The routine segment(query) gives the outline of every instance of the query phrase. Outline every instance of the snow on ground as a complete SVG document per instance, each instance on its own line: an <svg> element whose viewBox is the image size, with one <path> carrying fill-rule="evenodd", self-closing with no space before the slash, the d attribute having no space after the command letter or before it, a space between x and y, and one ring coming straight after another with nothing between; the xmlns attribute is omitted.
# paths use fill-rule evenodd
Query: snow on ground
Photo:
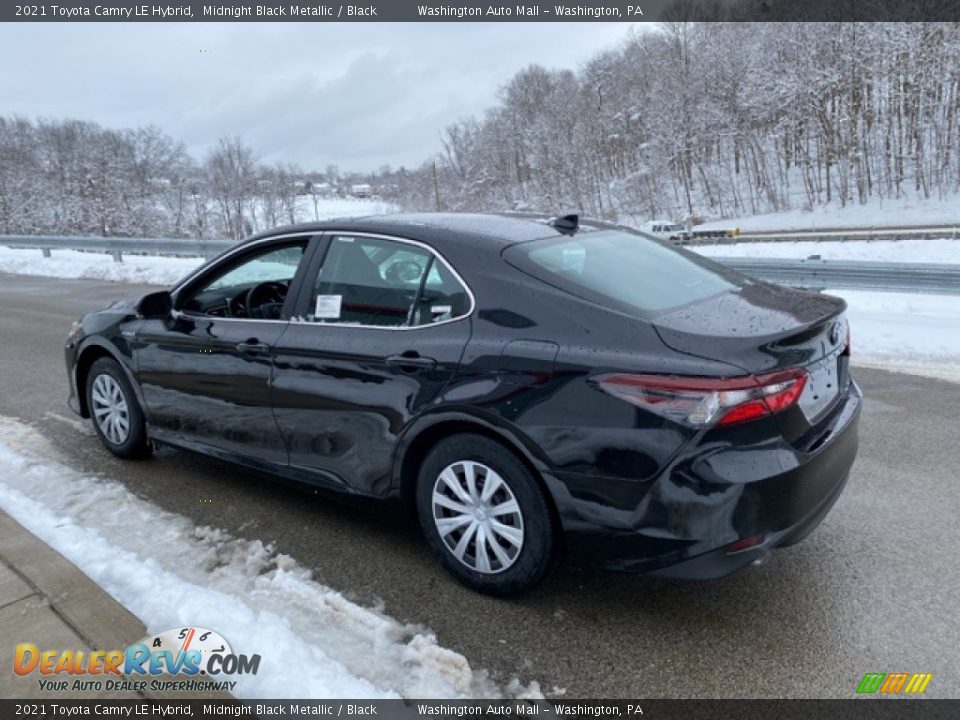
<svg viewBox="0 0 960 720"><path fill-rule="evenodd" d="M818 255L823 259L886 262L954 264L960 264L960 237L956 240L946 239L854 241L834 241L816 242L808 241L786 242L747 242L732 244L696 245L687 248L711 257L791 258L800 259Z"/></svg>
<svg viewBox="0 0 960 720"><path fill-rule="evenodd" d="M0 507L76 565L141 620L151 634L187 624L206 627L221 633L237 653L262 655L257 675L238 676L234 695L241 698L365 698L402 697L410 698L539 697L539 685L523 686L515 680L505 687L497 686L483 670L474 670L463 656L440 646L429 630L396 621L379 611L354 604L337 592L312 580L308 571L261 541L237 538L212 527L195 527L186 518L164 511L131 493L122 483L77 472L38 431L12 418L0 416Z"/></svg>
<svg viewBox="0 0 960 720"><path fill-rule="evenodd" d="M942 200L932 198L928 200L911 198L897 199L873 199L864 205L854 204L841 207L836 203L820 206L811 210L793 210L784 212L711 221L695 227L696 230L717 229L739 227L743 233L782 230L813 230L827 228L868 228L872 226L960 225L960 195L953 195Z"/></svg>
<svg viewBox="0 0 960 720"><path fill-rule="evenodd" d="M830 294L840 296L847 300L852 342L852 361L854 365L878 368L960 382L960 298L949 296L871 292L844 290L826 290Z"/></svg>
<svg viewBox="0 0 960 720"><path fill-rule="evenodd" d="M295 212L297 222L320 221L339 218L386 214L398 211L398 207L394 204L377 199L372 199L347 197L343 198L333 197L324 197L309 195L301 195L296 197Z"/></svg>
<svg viewBox="0 0 960 720"><path fill-rule="evenodd" d="M124 255L121 263L115 262L110 254L64 250L51 250L51 258L44 258L40 249L18 249L0 246L0 272L47 277L95 279L117 282L171 286L203 262L203 258L191 258Z"/></svg>

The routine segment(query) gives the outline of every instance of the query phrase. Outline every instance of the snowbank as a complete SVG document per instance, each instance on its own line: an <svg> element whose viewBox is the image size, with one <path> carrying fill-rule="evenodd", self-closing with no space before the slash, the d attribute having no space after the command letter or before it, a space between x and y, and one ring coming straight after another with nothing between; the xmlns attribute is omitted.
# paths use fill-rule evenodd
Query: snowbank
<svg viewBox="0 0 960 720"><path fill-rule="evenodd" d="M742 232L758 232L782 230L812 230L830 228L868 228L872 226L885 227L947 225L960 225L960 194L943 199L874 199L863 205L855 204L841 207L836 203L817 207L811 210L798 210L712 221L696 226L696 230L739 227Z"/></svg>
<svg viewBox="0 0 960 720"><path fill-rule="evenodd" d="M51 250L51 258L44 258L40 249L17 249L0 246L0 272L26 275L73 279L77 278L162 286L171 286L203 262L203 258L190 258L124 255L121 263L115 262L110 254L64 250Z"/></svg>
<svg viewBox="0 0 960 720"><path fill-rule="evenodd" d="M960 382L960 299L949 296L867 292L844 290L827 290L828 293L842 297L847 300L852 340L852 360L854 365L873 367Z"/></svg>
<svg viewBox="0 0 960 720"><path fill-rule="evenodd" d="M309 571L258 540L247 540L210 527L195 527L185 518L164 511L132 494L122 483L78 473L34 428L0 415L0 506L28 529L60 552L144 622L151 633L188 624L208 627L224 635L236 653L261 654L262 661L257 675L239 676L233 695L242 698L385 698L539 697L537 682L525 687L513 680L505 689L495 684L484 671L474 670L463 656L440 646L429 630L396 621L381 612L354 604L338 593L312 580Z"/></svg>

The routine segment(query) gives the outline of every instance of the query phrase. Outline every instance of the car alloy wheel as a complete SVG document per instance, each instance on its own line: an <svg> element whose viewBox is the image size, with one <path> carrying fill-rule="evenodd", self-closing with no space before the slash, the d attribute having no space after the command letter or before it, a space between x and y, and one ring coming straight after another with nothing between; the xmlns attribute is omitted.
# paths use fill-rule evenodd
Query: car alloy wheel
<svg viewBox="0 0 960 720"><path fill-rule="evenodd" d="M111 375L105 373L96 376L93 381L91 396L93 402L91 410L99 428L108 441L116 445L121 445L127 440L130 430L129 406L123 389L120 385Z"/></svg>
<svg viewBox="0 0 960 720"><path fill-rule="evenodd" d="M438 534L452 555L460 562L472 570L486 574L495 574L505 571L516 562L524 543L524 523L523 514L512 489L503 477L487 465L474 461L465 460L450 464L437 476L432 493L432 516Z"/></svg>

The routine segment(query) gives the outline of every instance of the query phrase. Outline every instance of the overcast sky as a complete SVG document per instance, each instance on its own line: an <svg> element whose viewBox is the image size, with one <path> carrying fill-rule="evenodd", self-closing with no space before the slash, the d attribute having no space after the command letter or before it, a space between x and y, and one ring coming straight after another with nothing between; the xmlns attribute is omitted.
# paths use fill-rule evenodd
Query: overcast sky
<svg viewBox="0 0 960 720"><path fill-rule="evenodd" d="M241 135L265 161L294 161L306 169L321 170L332 162L345 170L372 170L384 164L415 166L440 148L439 130L459 118L480 114L494 102L498 88L523 67L534 62L550 67L576 68L596 51L616 46L628 35L629 23L342 23L223 23L165 24L143 23L7 24L0 28L0 114L85 119L116 128L155 124L184 143L198 160L221 135Z"/></svg>

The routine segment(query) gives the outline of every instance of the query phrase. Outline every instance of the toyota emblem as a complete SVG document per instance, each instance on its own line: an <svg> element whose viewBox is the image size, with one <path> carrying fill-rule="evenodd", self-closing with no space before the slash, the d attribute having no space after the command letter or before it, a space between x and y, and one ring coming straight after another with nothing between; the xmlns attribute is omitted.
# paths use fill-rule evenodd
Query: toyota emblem
<svg viewBox="0 0 960 720"><path fill-rule="evenodd" d="M839 343L840 339L841 331L841 324L843 323L838 322L833 325L830 330L829 335L829 340L831 345L835 345Z"/></svg>

